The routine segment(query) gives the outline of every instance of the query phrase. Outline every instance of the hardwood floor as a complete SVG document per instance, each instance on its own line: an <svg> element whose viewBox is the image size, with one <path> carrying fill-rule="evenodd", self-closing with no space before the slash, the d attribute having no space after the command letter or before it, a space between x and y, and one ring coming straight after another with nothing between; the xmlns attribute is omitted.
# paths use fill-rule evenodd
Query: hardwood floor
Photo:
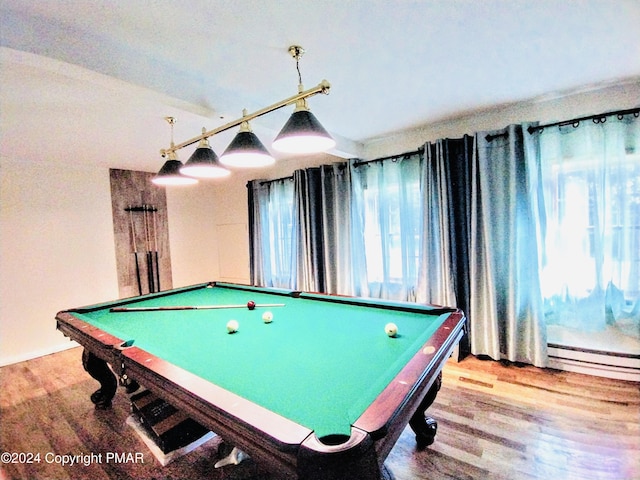
<svg viewBox="0 0 640 480"><path fill-rule="evenodd" d="M425 450L416 449L411 430L407 428L387 459L387 465L398 480L447 479L488 479L509 480L532 479L556 480L575 479L631 480L640 478L640 384L573 373L502 364L470 357L459 363L449 362L444 371L442 388L429 413L440 423L436 442ZM147 479L162 480L233 479L274 480L251 461L215 470L219 440L215 439L164 467L158 463L141 440L125 422L130 410L127 396L119 390L112 410L96 411L88 398L98 385L82 370L80 348L0 368L0 451L40 454L40 464L3 463L0 467L0 479ZM104 456L109 452L138 454L144 463L105 463ZM63 466L48 452L54 455L83 454L86 465ZM97 463L91 454L103 453L103 463Z"/></svg>

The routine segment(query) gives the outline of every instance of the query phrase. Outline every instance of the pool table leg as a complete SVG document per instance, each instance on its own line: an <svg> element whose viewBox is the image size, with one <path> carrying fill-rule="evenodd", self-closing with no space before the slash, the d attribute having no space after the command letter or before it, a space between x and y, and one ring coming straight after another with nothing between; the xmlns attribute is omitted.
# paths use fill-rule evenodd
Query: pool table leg
<svg viewBox="0 0 640 480"><path fill-rule="evenodd" d="M90 398L96 409L105 409L110 408L117 389L117 381L115 376L105 361L99 358L85 348L82 357L82 363L85 370L95 379L100 383L100 388L93 393Z"/></svg>
<svg viewBox="0 0 640 480"><path fill-rule="evenodd" d="M409 421L410 426L416 435L416 440L418 448L424 448L430 445L434 442L437 429L437 424L436 420L426 415L425 411L432 405L441 386L442 380L442 374L440 373L420 405L416 412Z"/></svg>

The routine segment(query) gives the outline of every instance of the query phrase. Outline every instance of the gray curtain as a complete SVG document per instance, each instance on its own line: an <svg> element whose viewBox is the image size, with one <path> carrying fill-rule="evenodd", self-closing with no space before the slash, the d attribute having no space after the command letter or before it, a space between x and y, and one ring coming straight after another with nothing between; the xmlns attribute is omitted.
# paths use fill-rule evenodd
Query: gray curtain
<svg viewBox="0 0 640 480"><path fill-rule="evenodd" d="M420 270L418 302L457 306L466 312L468 307L468 242L470 194L470 169L473 147L473 137L466 136L459 139L442 139L425 145L421 184L424 204L423 213L423 259Z"/></svg>
<svg viewBox="0 0 640 480"><path fill-rule="evenodd" d="M249 248L250 260L250 283L254 285L265 285L264 281L265 277L263 268L264 262L261 245L261 239L263 224L262 217L260 211L260 199L264 197L260 184L261 180L252 180L247 183L248 205L248 210L249 218L248 225L250 250Z"/></svg>
<svg viewBox="0 0 640 480"><path fill-rule="evenodd" d="M296 288L304 291L317 292L324 292L324 284L322 234L323 229L322 218L323 200L321 195L320 174L320 168L311 168L304 170L296 170L293 175L294 185L294 228L296 232L297 248L293 254L297 256L296 267Z"/></svg>
<svg viewBox="0 0 640 480"><path fill-rule="evenodd" d="M487 355L492 358L526 363L544 367L547 361L547 342L539 275L536 215L531 193L536 191L536 186L531 184L530 172L525 161L522 125L512 125L503 130L491 132L480 132L475 135L476 148L471 170L470 249L470 294L468 311L470 324L471 352L476 355Z"/></svg>
<svg viewBox="0 0 640 480"><path fill-rule="evenodd" d="M422 210L423 215L422 230L422 249L423 257L419 270L418 289L416 300L421 303L427 303L451 306L456 305L456 295L454 289L452 273L453 269L451 254L452 247L449 239L448 232L455 227L451 224L449 210L450 203L447 198L448 178L445 168L447 160L443 155L442 140L434 144L429 143L425 147L425 155L422 173L422 185L423 201L425 206Z"/></svg>
<svg viewBox="0 0 640 480"><path fill-rule="evenodd" d="M356 287L355 272L354 266L363 262L355 252L363 252L358 238L353 237L351 198L351 166L345 162L295 171L293 175L293 227L296 249L291 253L295 257L294 266L294 288L305 291L322 292L349 295L362 295L361 289ZM257 230L266 231L266 219L260 217L260 213L265 211L256 206L254 201L250 199L250 216L252 245L260 244L260 240L252 231ZM260 195L263 203L273 196L263 190L273 182L251 182L250 195ZM258 274L265 269L259 262L265 263L264 255L253 246L251 251L256 253L252 259L253 270Z"/></svg>
<svg viewBox="0 0 640 480"><path fill-rule="evenodd" d="M334 294L353 295L361 295L360 289L356 288L354 271L353 266L355 261L352 246L356 240L352 236L352 218L353 212L351 194L351 167L345 163L339 164L325 165L320 168L320 175L321 195L323 207L322 214L322 231L323 263L325 292Z"/></svg>
<svg viewBox="0 0 640 480"><path fill-rule="evenodd" d="M424 205L422 211L423 215L422 254L417 301L421 303L426 303L455 306L463 310L468 318L469 296L469 234L471 195L471 169L474 147L474 138L469 136L457 139L443 139L425 144L421 183ZM458 358L466 356L470 351L467 327L464 337L459 345Z"/></svg>

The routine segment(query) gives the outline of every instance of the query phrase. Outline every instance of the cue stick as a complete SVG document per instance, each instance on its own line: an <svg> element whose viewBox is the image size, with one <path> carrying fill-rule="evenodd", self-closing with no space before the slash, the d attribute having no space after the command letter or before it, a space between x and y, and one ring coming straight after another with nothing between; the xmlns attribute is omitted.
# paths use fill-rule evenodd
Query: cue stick
<svg viewBox="0 0 640 480"><path fill-rule="evenodd" d="M129 209L129 214L131 227L133 246L134 253L135 259L136 277L139 295L142 295L141 279L140 274L137 245L135 228L132 211L131 205Z"/></svg>
<svg viewBox="0 0 640 480"><path fill-rule="evenodd" d="M149 228L147 214L147 206L146 203L143 207L143 215L145 230L146 251L147 267L147 274L149 293L154 293L153 267L153 262L151 250L151 246Z"/></svg>
<svg viewBox="0 0 640 480"><path fill-rule="evenodd" d="M212 305L190 306L165 306L133 307L114 307L110 309L110 312L118 313L127 312L163 311L188 310L202 310L219 309L242 308L248 308L246 304L242 305L238 304L233 304L231 305ZM285 304L280 303L278 304L256 304L254 308L265 307L284 307Z"/></svg>
<svg viewBox="0 0 640 480"><path fill-rule="evenodd" d="M157 208L152 209L153 222L154 240L156 271L156 291L161 291L160 284L160 270L159 261L158 244L157 221Z"/></svg>

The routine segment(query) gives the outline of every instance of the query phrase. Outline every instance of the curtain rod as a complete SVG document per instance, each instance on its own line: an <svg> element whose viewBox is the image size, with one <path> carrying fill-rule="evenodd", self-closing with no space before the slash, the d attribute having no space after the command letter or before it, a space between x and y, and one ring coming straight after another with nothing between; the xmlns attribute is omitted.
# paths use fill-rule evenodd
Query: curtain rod
<svg viewBox="0 0 640 480"><path fill-rule="evenodd" d="M407 157L413 155L420 154L424 154L424 147L421 147L416 150L394 155L366 161L359 161L354 163L354 167L358 167L364 165L375 162L390 160L394 161L402 157Z"/></svg>
<svg viewBox="0 0 640 480"><path fill-rule="evenodd" d="M260 181L260 185L262 186L263 185L280 181L291 180L293 180L293 175L289 176L273 179L269 179Z"/></svg>
<svg viewBox="0 0 640 480"><path fill-rule="evenodd" d="M508 131L504 131L506 132L491 135L491 134L486 135L485 138L486 141L490 142L495 139L497 138L504 137L508 137L509 133Z"/></svg>
<svg viewBox="0 0 640 480"><path fill-rule="evenodd" d="M537 131L541 131L545 128L557 126L565 126L570 125L577 127L581 121L590 120L597 124L604 123L607 117L616 115L620 120L624 115L633 114L637 117L640 113L640 108L630 109L610 112L594 115L577 118L570 120L563 121L537 126L531 126L526 130L531 134Z"/></svg>

